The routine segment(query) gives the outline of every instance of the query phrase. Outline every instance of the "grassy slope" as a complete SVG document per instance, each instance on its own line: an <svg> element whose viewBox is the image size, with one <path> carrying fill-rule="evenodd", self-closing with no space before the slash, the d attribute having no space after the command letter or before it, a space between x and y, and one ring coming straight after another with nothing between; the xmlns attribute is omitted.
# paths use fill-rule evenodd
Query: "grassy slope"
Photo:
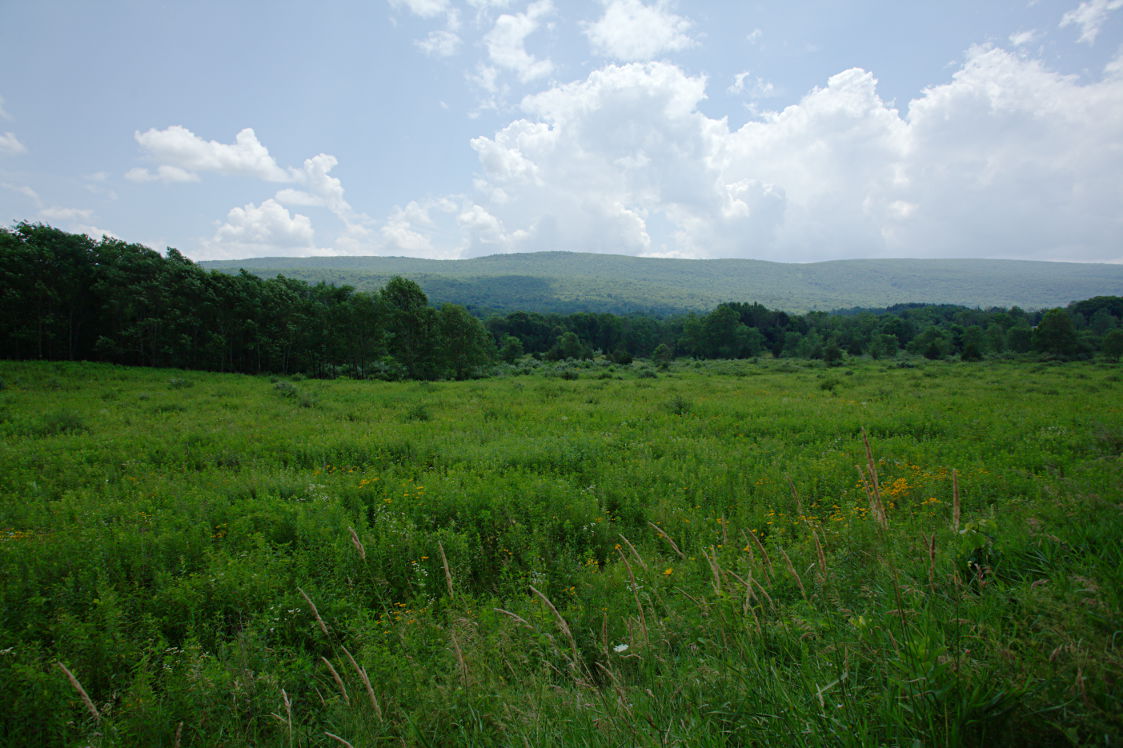
<svg viewBox="0 0 1123 748"><path fill-rule="evenodd" d="M1098 295L1123 295L1123 266L990 260L851 260L797 265L748 260L679 260L553 252L446 261L375 257L273 258L205 263L209 267L231 271L241 268L264 275L284 274L299 279L352 285L365 291L380 288L393 274L414 278L437 303L449 301L477 308L504 311L644 311L707 310L724 301L757 301L768 307L796 312L854 307L879 307L908 302L948 303L976 306L1047 308Z"/></svg>
<svg viewBox="0 0 1123 748"><path fill-rule="evenodd" d="M912 370L871 363L840 371L786 362L687 364L652 379L646 367L586 368L575 382L538 375L462 383L272 382L264 378L85 365L0 362L0 717L0 744L333 745L329 732L365 746L382 739L417 744L1046 744L1123 739L1122 660L1114 639L1122 616L1123 388L1118 366L931 363ZM866 463L861 428L870 434L890 520L880 531L853 466ZM54 662L67 665L90 694L98 723ZM961 533L952 531L952 468L963 491Z"/></svg>

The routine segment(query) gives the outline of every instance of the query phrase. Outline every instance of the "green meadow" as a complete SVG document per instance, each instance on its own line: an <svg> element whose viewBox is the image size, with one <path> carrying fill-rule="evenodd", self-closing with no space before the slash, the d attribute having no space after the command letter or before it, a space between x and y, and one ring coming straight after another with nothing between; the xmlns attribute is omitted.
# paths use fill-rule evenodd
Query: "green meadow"
<svg viewBox="0 0 1123 748"><path fill-rule="evenodd" d="M75 363L0 362L0 743L7 745L880 745L1118 745L1123 738L1123 375L1117 364L862 362L830 370L817 362L770 360L621 366L600 362L509 371L486 381L419 382L286 379Z"/></svg>

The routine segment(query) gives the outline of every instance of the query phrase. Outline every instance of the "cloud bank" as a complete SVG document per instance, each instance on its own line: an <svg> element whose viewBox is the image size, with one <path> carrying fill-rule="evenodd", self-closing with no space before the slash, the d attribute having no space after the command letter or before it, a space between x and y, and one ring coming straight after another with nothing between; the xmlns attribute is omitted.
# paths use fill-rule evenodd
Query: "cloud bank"
<svg viewBox="0 0 1123 748"><path fill-rule="evenodd" d="M522 99L521 116L493 134L470 142L480 161L473 190L399 210L388 220L374 251L448 257L519 251L566 250L691 257L742 257L802 261L861 256L1075 258L1123 262L1123 196L1118 175L1123 172L1123 66L1117 58L1097 81L1086 82L1050 71L1040 62L997 47L974 47L948 82L927 89L902 110L879 97L875 75L857 68L839 72L786 109L764 113L736 129L699 111L709 82L665 61L608 65L575 82L555 86Z"/></svg>

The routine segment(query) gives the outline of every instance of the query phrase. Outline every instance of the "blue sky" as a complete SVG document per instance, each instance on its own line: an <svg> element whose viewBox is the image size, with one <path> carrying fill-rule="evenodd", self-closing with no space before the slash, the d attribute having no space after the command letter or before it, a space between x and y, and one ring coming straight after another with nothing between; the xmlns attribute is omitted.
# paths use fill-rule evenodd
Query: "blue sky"
<svg viewBox="0 0 1123 748"><path fill-rule="evenodd" d="M522 251L567 250L672 257L740 257L799 262L858 257L976 257L1123 262L1123 0L885 2L675 2L671 0L387 0L303 2L37 1L0 5L0 221L38 221L97 236L105 233L160 249L172 245L194 259L327 254L369 254L453 258Z"/></svg>

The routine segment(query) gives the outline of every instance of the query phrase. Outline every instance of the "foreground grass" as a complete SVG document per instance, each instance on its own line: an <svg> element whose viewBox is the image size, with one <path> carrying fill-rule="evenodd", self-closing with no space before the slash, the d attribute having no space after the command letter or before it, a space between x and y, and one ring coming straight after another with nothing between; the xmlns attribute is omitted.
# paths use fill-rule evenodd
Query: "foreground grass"
<svg viewBox="0 0 1123 748"><path fill-rule="evenodd" d="M656 376L644 367L584 368L575 380L536 375L463 383L277 382L262 378L85 365L0 362L0 741L6 744L198 745L545 744L1117 744L1123 738L1120 633L1123 562L1123 385L1118 366L1013 364L866 364L840 371L783 362L684 365ZM862 430L868 434L886 522L880 520ZM953 470L961 497L957 530Z"/></svg>

